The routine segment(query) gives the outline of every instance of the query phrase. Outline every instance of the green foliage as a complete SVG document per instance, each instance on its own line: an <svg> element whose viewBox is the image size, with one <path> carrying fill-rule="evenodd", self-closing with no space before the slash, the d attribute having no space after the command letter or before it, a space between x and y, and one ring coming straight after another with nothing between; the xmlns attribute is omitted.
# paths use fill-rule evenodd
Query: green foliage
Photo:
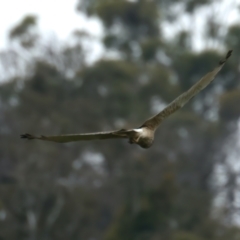
<svg viewBox="0 0 240 240"><path fill-rule="evenodd" d="M159 186L155 188L142 193L138 202L136 206L136 202L127 202L120 211L115 221L107 234L106 239L108 240L117 239L149 239L155 231L166 232L169 227L168 224L171 219L172 215L172 206L174 202L174 198L176 195L176 188L174 180L174 176L170 173L166 173L163 178Z"/></svg>
<svg viewBox="0 0 240 240"><path fill-rule="evenodd" d="M189 48L190 50L191 48L191 42L190 40L191 36L189 32L187 31L181 31L176 37L175 41L175 45L179 47L179 50L187 52Z"/></svg>
<svg viewBox="0 0 240 240"><path fill-rule="evenodd" d="M136 53L136 51L141 51L141 47L138 42L142 40L145 44L149 37L153 38L154 43L154 47L156 50L156 43L158 42L158 38L160 30L160 26L158 21L160 17L158 9L153 1L134 1L134 2L123 0L116 1L108 0L102 0L100 1L93 1L92 5L88 7L86 11L91 15L95 15L99 17L102 21L106 28L106 34L103 41L106 47L119 50L123 53L128 57L133 57ZM146 55L146 47L144 50L144 57L150 57ZM152 53L149 54L153 55Z"/></svg>
<svg viewBox="0 0 240 240"><path fill-rule="evenodd" d="M156 59L158 51L159 50L160 50L162 46L161 41L157 38L148 38L148 39L142 42L141 45L142 55L142 59L145 61L153 60Z"/></svg>
<svg viewBox="0 0 240 240"><path fill-rule="evenodd" d="M191 13L197 9L197 8L202 6L206 4L208 4L212 1L208 0L197 0L199 1L191 0L185 0L182 2L184 2L186 9L186 11Z"/></svg>
<svg viewBox="0 0 240 240"><path fill-rule="evenodd" d="M187 232L179 232L175 234L174 233L173 240L203 240L203 239L197 236Z"/></svg>
<svg viewBox="0 0 240 240"><path fill-rule="evenodd" d="M36 20L37 22L36 16L29 15L24 18L23 18L21 22L11 30L9 35L11 39L12 38L16 38L19 37L23 35L28 31L30 30L30 28L36 25Z"/></svg>
<svg viewBox="0 0 240 240"><path fill-rule="evenodd" d="M29 15L25 17L24 17L19 24L18 24L10 31L9 36L10 40L20 40L21 45L26 48L29 48L34 46L34 44L38 37L38 35L34 33L33 29L36 27L37 23L37 17L33 15Z"/></svg>
<svg viewBox="0 0 240 240"><path fill-rule="evenodd" d="M182 54L176 59L174 61L174 66L177 71L178 75L180 79L180 83L182 87L182 90L186 90L202 77L207 71L211 71L215 66L216 68L216 64L222 57L222 55L221 55L215 51L210 50L212 51L205 51L198 54L190 52L186 52ZM220 78L229 71L226 66L221 72L217 78ZM208 88L208 90L212 86L219 83L215 80ZM236 82L236 80L231 78L229 79ZM225 78L223 82L225 85L226 83ZM227 84L231 84L229 81Z"/></svg>
<svg viewBox="0 0 240 240"><path fill-rule="evenodd" d="M143 32L148 35L155 35L158 33L158 29L156 20L158 17L158 13L154 3L151 1L141 1L131 2L123 0L117 1L119 2L106 0L104 1L99 1L95 7L96 13L103 21L106 26L109 27L117 23L123 25L131 30L135 29L134 33L138 32L142 34Z"/></svg>
<svg viewBox="0 0 240 240"><path fill-rule="evenodd" d="M240 29L239 25L235 25L231 26L228 30L228 33L226 34L225 41L226 46L231 49L235 49L234 50L236 53L235 57L236 56L238 56L240 52L239 41ZM237 61L239 61L238 58Z"/></svg>
<svg viewBox="0 0 240 240"><path fill-rule="evenodd" d="M236 104L240 99L240 91L239 89L235 89L235 90L230 91L223 94L220 99L220 108L219 113L221 117L223 120L232 121L232 120L234 121L238 120L240 116L240 112L238 104Z"/></svg>

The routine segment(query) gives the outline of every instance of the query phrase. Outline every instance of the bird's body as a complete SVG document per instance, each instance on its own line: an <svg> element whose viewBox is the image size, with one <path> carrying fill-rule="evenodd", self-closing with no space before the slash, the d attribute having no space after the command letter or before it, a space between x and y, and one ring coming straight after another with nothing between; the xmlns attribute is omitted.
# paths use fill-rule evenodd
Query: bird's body
<svg viewBox="0 0 240 240"><path fill-rule="evenodd" d="M146 127L140 127L142 128L134 129L133 128L133 132L129 138L129 143L133 144L133 143L137 144L143 148L149 148L152 144L154 139L154 135L155 131Z"/></svg>
<svg viewBox="0 0 240 240"><path fill-rule="evenodd" d="M137 144L143 148L149 148L152 144L154 140L154 135L156 130L159 126L163 120L176 111L181 108L193 97L207 86L213 81L215 77L224 65L227 59L231 56L232 50L230 50L224 59L220 61L218 66L212 71L208 73L195 84L187 91L182 94L173 101L164 109L161 112L147 120L139 127L134 129L123 129L115 131L94 133L76 134L63 135L49 136L36 136L29 134L25 134L21 135L22 138L33 139L37 139L41 140L57 142L61 143L77 141L88 140L104 139L123 138L129 138L129 143L133 143Z"/></svg>

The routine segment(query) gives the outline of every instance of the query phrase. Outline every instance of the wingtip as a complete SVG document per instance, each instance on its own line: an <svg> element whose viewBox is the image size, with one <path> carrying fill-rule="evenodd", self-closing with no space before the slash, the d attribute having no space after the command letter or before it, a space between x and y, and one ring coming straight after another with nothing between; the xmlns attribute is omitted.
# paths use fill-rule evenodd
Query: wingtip
<svg viewBox="0 0 240 240"><path fill-rule="evenodd" d="M29 139L30 140L36 138L32 135L27 133L26 134L22 134L21 133L20 138L25 139Z"/></svg>
<svg viewBox="0 0 240 240"><path fill-rule="evenodd" d="M226 57L222 60L219 61L220 66L221 65L225 63L228 58L232 55L233 50L229 50L226 55Z"/></svg>
<svg viewBox="0 0 240 240"><path fill-rule="evenodd" d="M226 59L228 59L231 55L233 51L234 50L229 50L226 56Z"/></svg>

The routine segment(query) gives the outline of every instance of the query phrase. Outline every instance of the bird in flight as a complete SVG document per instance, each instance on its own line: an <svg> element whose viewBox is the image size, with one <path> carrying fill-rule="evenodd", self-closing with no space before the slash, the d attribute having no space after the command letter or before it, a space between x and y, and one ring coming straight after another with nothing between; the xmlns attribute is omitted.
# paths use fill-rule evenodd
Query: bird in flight
<svg viewBox="0 0 240 240"><path fill-rule="evenodd" d="M156 115L150 118L144 122L141 126L137 128L116 130L115 131L101 132L90 133L76 134L58 135L52 136L36 136L28 133L21 135L21 138L29 139L30 140L35 139L47 141L62 143L78 141L93 140L98 140L120 138L125 138L129 139L129 143L133 144L137 144L143 148L149 148L153 144L155 131L159 126L163 120L172 114L176 111L181 108L192 98L211 83L215 77L222 68L229 57L231 56L232 50L229 50L224 59L219 61L218 66L212 71L208 73L204 76L188 90L182 94L173 101L164 109Z"/></svg>

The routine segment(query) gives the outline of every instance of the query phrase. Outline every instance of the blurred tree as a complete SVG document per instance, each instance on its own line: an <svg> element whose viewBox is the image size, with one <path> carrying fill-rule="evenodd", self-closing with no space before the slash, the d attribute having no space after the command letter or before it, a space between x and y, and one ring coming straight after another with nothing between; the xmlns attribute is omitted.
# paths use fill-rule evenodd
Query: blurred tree
<svg viewBox="0 0 240 240"><path fill-rule="evenodd" d="M144 151L123 141L84 142L71 144L47 144L43 142L20 142L18 136L25 131L42 134L47 133L57 134L62 133L85 132L135 126L158 111L180 93L184 91L216 65L219 59L224 53L208 49L197 54L190 49L191 32L180 32L173 41L166 41L162 33L161 23L179 17L172 15L172 8L179 4L184 6L182 14L191 14L201 6L212 3L212 1L170 1L148 0L130 1L93 0L79 2L78 10L98 17L105 27L105 36L102 40L108 53L110 49L116 52L118 57L113 59L106 56L91 65L86 65L86 53L81 42L89 37L83 33L75 32L74 45L57 47L37 45L33 48L42 53L41 58L31 57L31 64L27 65L28 74L11 79L0 87L0 179L15 179L11 183L2 181L0 187L0 239L103 239L200 240L239 240L240 229L224 221L230 218L235 205L234 199L238 178L229 170L226 175L226 185L222 189L227 192L226 205L221 208L221 214L214 215L214 200L219 190L212 179L221 182L220 177L214 175L216 167L220 164L227 164L224 148L228 139L236 129L239 116L238 103L239 96L238 69L238 61L229 61L215 82L183 109L164 122L157 133L154 146L148 151ZM28 17L10 32L12 39L20 39L26 34L30 34L36 20ZM236 33L229 28L230 34L223 39L226 47L235 46Z"/></svg>
<svg viewBox="0 0 240 240"><path fill-rule="evenodd" d="M21 22L10 31L9 36L10 40L20 40L21 45L26 48L30 48L34 46L35 43L38 38L38 35L34 29L36 27L37 23L37 17L33 15L29 15L24 18L23 18Z"/></svg>

